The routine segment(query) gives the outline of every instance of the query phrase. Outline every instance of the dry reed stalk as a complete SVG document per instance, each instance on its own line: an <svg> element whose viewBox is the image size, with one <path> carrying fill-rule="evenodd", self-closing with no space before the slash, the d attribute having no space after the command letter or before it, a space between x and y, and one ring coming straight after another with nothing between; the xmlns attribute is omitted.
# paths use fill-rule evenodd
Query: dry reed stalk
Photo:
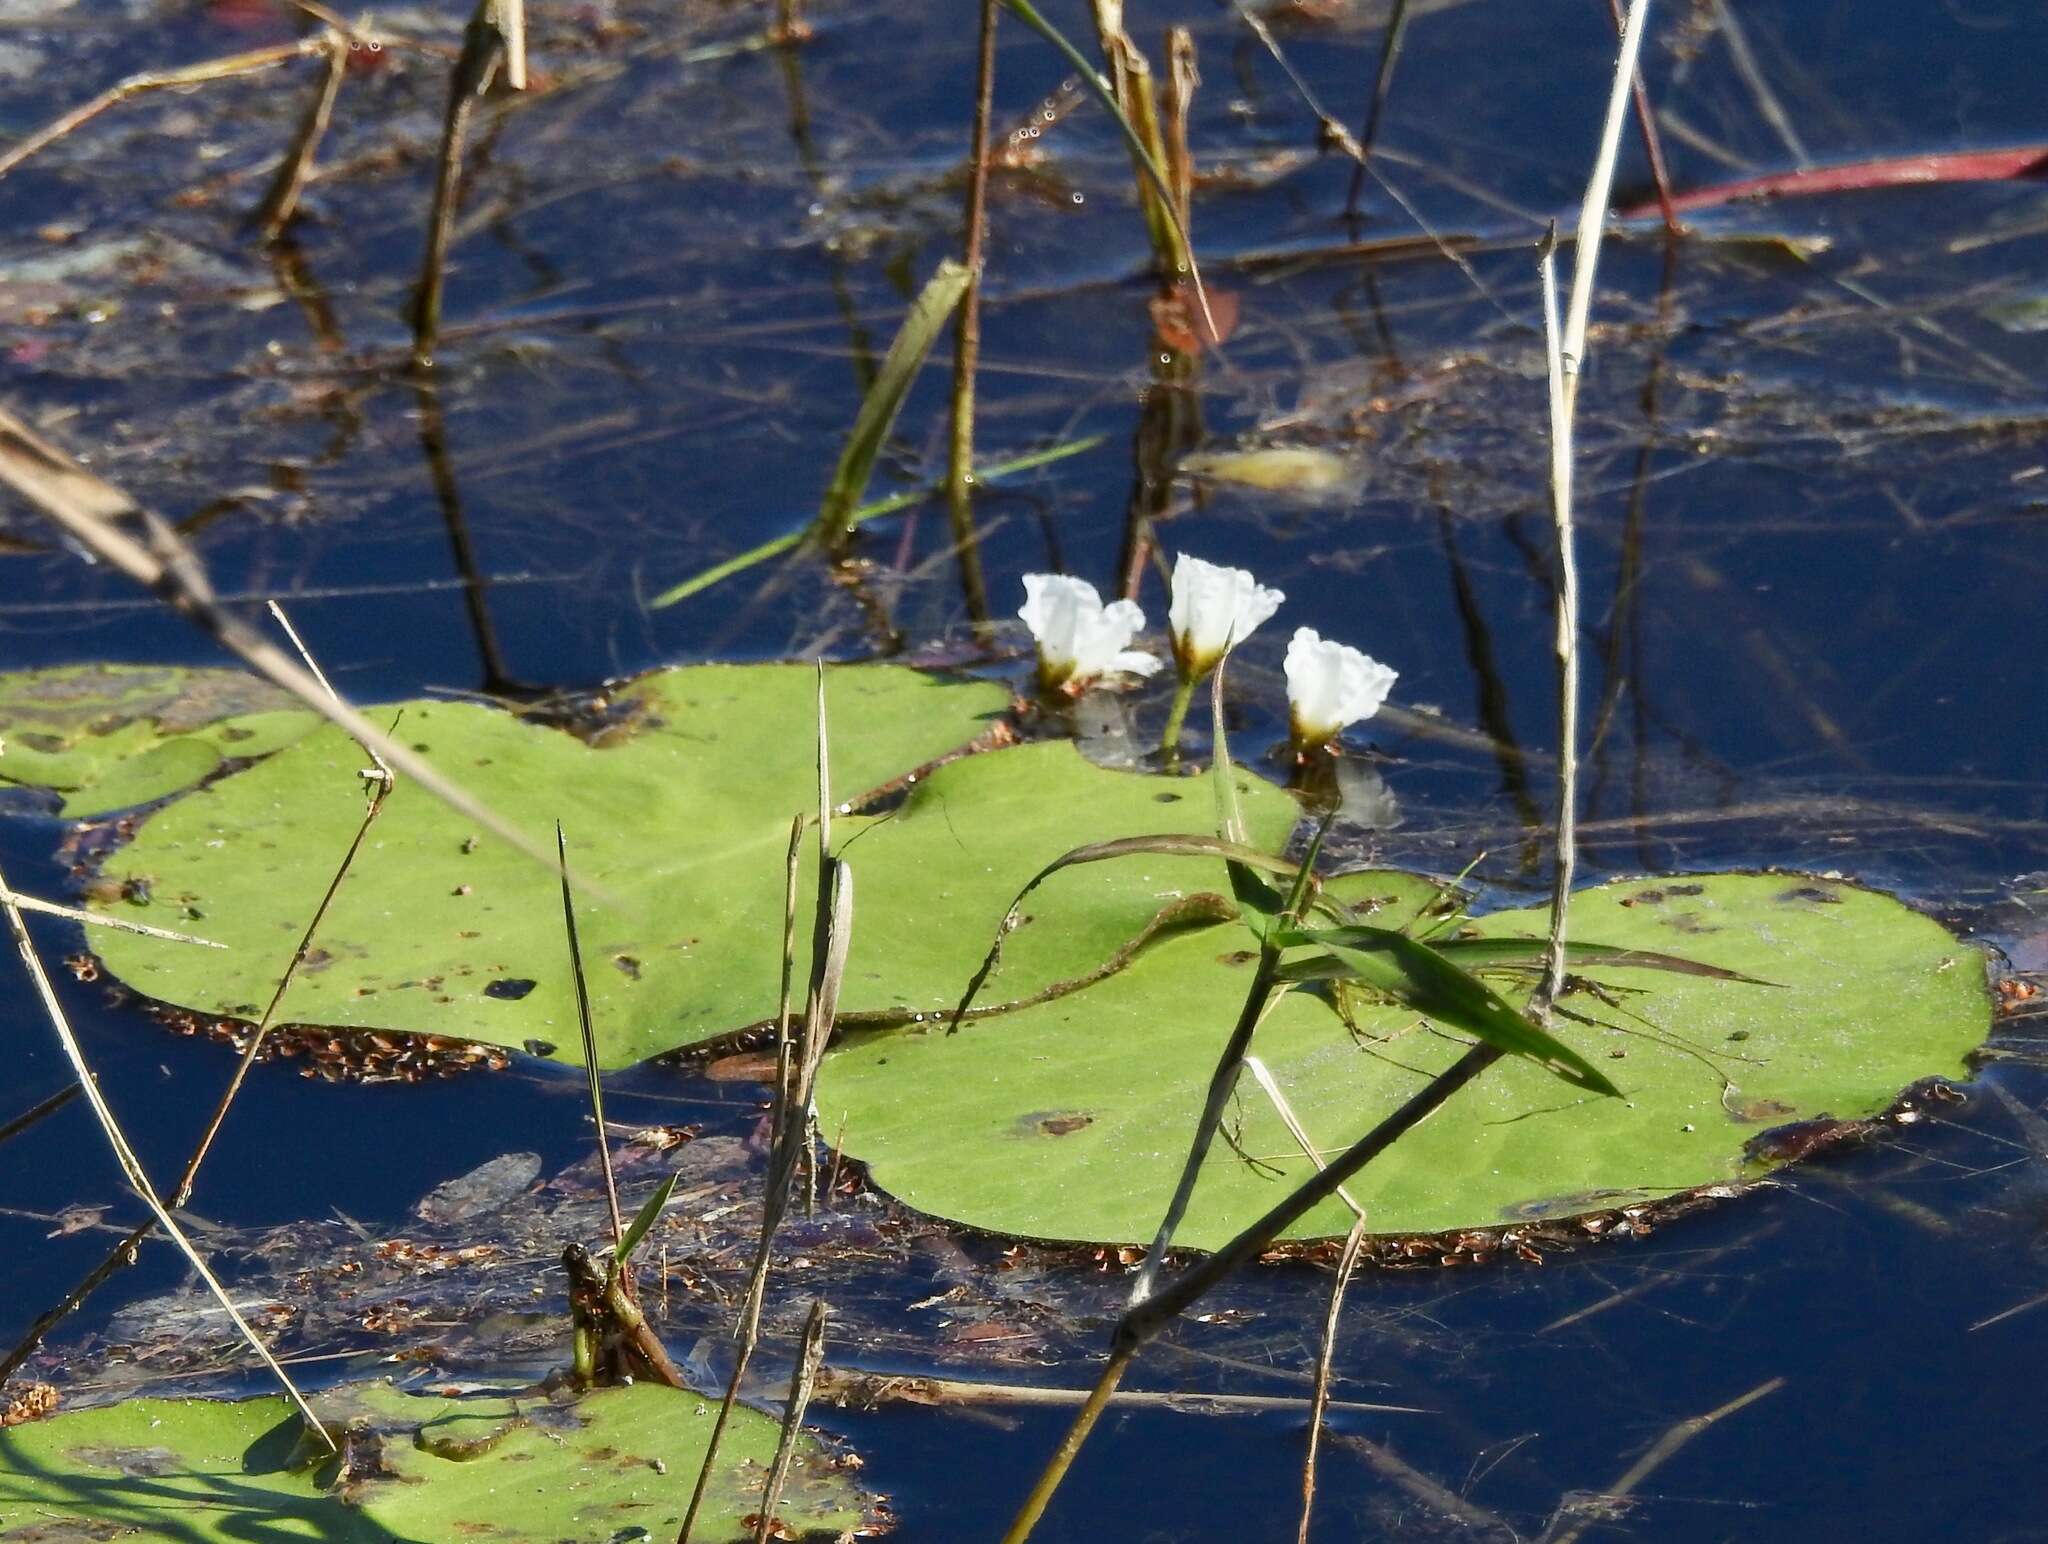
<svg viewBox="0 0 2048 1544"><path fill-rule="evenodd" d="M946 491L952 533L970 618L981 628L989 621L987 596L973 514L973 473L975 381L980 349L980 294L985 263L986 213L998 0L980 0L976 85L964 219L963 260L969 276L956 321Z"/></svg>
<svg viewBox="0 0 2048 1544"><path fill-rule="evenodd" d="M815 1388L824 1347L827 1306L822 1299L813 1303L804 1328L798 1363L792 1374L791 1389L781 1428L778 1445L764 1489L763 1498L754 1534L754 1544L765 1544L775 1526L775 1513L785 1484L804 1416Z"/></svg>
<svg viewBox="0 0 2048 1544"><path fill-rule="evenodd" d="M556 860L428 763L325 688L317 678L229 612L217 598L196 555L164 520L45 440L5 408L0 408L0 484L11 488L99 560L149 590L252 669L373 751L380 761L551 872ZM579 879L582 890L609 902L614 898Z"/></svg>
<svg viewBox="0 0 2048 1544"><path fill-rule="evenodd" d="M30 935L21 910L10 898L1 902L20 957L83 1092L126 1179L153 1216L154 1222L177 1246L240 1333L292 1399L306 1423L332 1453L340 1450L285 1370L245 1319L161 1200L107 1102L85 1057ZM0 874L0 891L11 896L11 888Z"/></svg>
<svg viewBox="0 0 2048 1544"><path fill-rule="evenodd" d="M310 179L320 143L324 137L346 72L351 42L340 33L329 28L324 37L325 65L319 83L288 149L252 218L265 242L275 241L294 218L302 192Z"/></svg>

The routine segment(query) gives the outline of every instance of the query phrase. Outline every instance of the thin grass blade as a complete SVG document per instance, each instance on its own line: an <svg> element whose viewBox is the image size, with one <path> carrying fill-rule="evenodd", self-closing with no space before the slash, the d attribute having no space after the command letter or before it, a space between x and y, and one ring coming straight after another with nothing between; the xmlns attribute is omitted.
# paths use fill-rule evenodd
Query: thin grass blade
<svg viewBox="0 0 2048 1544"><path fill-rule="evenodd" d="M1587 942L1572 944L1572 965L1659 970L1717 980L1765 986L1782 985L1703 962L1660 952ZM1548 949L1547 940L1530 938L1463 938L1433 940L1426 945L1464 970L1541 967ZM1282 962L1280 972L1283 979L1300 982L1351 978L1355 973L1347 963L1328 954ZM1342 935L1347 927L1320 931Z"/></svg>
<svg viewBox="0 0 2048 1544"><path fill-rule="evenodd" d="M1300 930L1279 935L1282 947L1309 946L1321 948L1351 967L1355 978L1392 995L1416 1011L1447 1026L1468 1032L1505 1052L1529 1058L1569 1083L1600 1095L1619 1097L1621 1092L1582 1056L1536 1025L1492 989L1433 948L1392 930L1358 926L1342 930Z"/></svg>
<svg viewBox="0 0 2048 1544"><path fill-rule="evenodd" d="M796 528L723 561L666 590L648 602L649 609L663 609L695 595L740 572L797 548L818 529L815 516ZM1107 436L1094 435L973 469L972 480L979 487L1086 452L1101 444ZM913 507L943 491L942 485L927 485L861 504L843 522L848 529Z"/></svg>
<svg viewBox="0 0 2048 1544"><path fill-rule="evenodd" d="M970 273L963 265L950 259L941 262L910 308L861 406L820 508L816 530L821 540L834 543L843 535L867 485L876 460L913 381L947 321L969 287Z"/></svg>
<svg viewBox="0 0 2048 1544"><path fill-rule="evenodd" d="M663 1182L637 1213L616 1248L615 1259L622 1264L628 1261L665 1208L678 1183L680 1175L672 1173Z"/></svg>
<svg viewBox="0 0 2048 1544"><path fill-rule="evenodd" d="M947 1027L952 1034L999 964L1003 942L1018 908L1039 885L1065 868L1137 855L1221 858L1235 868L1260 869L1292 878L1299 872L1299 865L1237 842L1189 833L1163 833L1115 839L1074 848L1039 871L1018 893L1007 910L991 948L969 984Z"/></svg>

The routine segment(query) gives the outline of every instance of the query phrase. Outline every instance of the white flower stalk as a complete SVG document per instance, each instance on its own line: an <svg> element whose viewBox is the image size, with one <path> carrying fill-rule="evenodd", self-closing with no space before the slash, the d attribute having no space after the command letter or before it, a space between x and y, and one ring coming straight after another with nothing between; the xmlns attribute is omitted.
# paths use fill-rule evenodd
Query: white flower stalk
<svg viewBox="0 0 2048 1544"><path fill-rule="evenodd" d="M1259 625L1270 619L1285 598L1282 592L1261 586L1247 570L1220 566L1183 554L1177 558L1172 576L1169 625L1175 655L1183 683L1197 682L1212 671L1227 649L1242 643Z"/></svg>
<svg viewBox="0 0 2048 1544"><path fill-rule="evenodd" d="M1322 638L1312 629L1300 626L1293 635L1284 662L1295 748L1305 752L1325 745L1349 725L1369 719L1380 710L1399 674L1353 647Z"/></svg>
<svg viewBox="0 0 2048 1544"><path fill-rule="evenodd" d="M1093 584L1064 575L1028 574L1022 577L1028 598L1018 614L1030 630L1037 647L1041 687L1077 690L1112 672L1148 676L1160 669L1163 661L1150 654L1127 647L1144 628L1144 614L1135 602L1122 598L1105 606Z"/></svg>

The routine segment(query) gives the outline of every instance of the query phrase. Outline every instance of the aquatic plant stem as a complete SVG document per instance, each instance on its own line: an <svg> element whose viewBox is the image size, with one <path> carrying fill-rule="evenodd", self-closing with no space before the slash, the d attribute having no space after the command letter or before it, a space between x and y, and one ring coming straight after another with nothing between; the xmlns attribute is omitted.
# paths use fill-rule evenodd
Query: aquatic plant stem
<svg viewBox="0 0 2048 1544"><path fill-rule="evenodd" d="M1310 1404L1308 1442L1303 1464L1301 1513L1297 1531L1297 1544L1309 1544L1322 1426L1329 1402L1329 1387L1344 1297L1359 1259L1366 1236L1367 1214L1362 1205L1341 1186L1337 1192L1355 1218L1341 1253L1331 1291L1322 1340L1316 1364ZM1303 1155L1319 1170L1325 1160L1269 1070L1257 1056L1246 1055L1245 1064L1267 1096Z"/></svg>
<svg viewBox="0 0 2048 1544"><path fill-rule="evenodd" d="M1022 1544L1045 1510L1131 1360L1152 1338L1235 1270L1255 1259L1280 1235L1341 1188L1351 1178L1506 1054L1490 1043L1474 1046L1351 1146L1213 1254L1199 1259L1162 1288L1126 1310L1113 1333L1111 1359L1093 1393L1048 1463L1004 1540L1004 1544Z"/></svg>
<svg viewBox="0 0 2048 1544"><path fill-rule="evenodd" d="M311 948L312 941L396 781L387 763L369 744L358 742L375 767L362 774L372 791L356 833L300 937L297 948L281 974L228 1083L220 1095L199 1140L181 1172L169 1205L174 1209L187 1205L199 1172L257 1058L283 1000ZM155 1226L153 1218L133 1228L59 1304L38 1317L0 1365L0 1383L22 1364L52 1329L73 1311L118 1270L134 1261L137 1249ZM308 672L334 703L341 702L281 606L273 600L268 608L298 652ZM181 938L155 929L136 929L150 934ZM13 894L0 884L0 899ZM89 916L85 920L110 921Z"/></svg>
<svg viewBox="0 0 2048 1544"><path fill-rule="evenodd" d="M985 634L990 615L973 514L973 472L975 381L980 349L980 293L985 262L986 196L989 171L989 127L992 111L998 0L981 0L975 101L970 149L968 190L964 215L963 259L969 276L957 316L946 488L951 527L967 610L978 631Z"/></svg>
<svg viewBox="0 0 2048 1544"><path fill-rule="evenodd" d="M1161 739L1160 753L1165 766L1172 768L1178 766L1180 741L1185 719L1198 684L1195 680L1183 678L1177 684Z"/></svg>
<svg viewBox="0 0 2048 1544"><path fill-rule="evenodd" d="M1315 1370L1309 1417L1308 1443L1303 1465L1301 1514L1297 1531L1297 1544L1309 1544L1323 1423L1327 1411L1333 1360L1344 1298L1360 1256L1366 1235L1367 1220L1362 1210L1356 1217L1344 1244L1332 1285L1322 1342Z"/></svg>
<svg viewBox="0 0 2048 1544"><path fill-rule="evenodd" d="M1004 1534L1001 1544L1024 1544L1039 1521L1140 1348L1137 1343L1116 1345L1091 1392Z"/></svg>

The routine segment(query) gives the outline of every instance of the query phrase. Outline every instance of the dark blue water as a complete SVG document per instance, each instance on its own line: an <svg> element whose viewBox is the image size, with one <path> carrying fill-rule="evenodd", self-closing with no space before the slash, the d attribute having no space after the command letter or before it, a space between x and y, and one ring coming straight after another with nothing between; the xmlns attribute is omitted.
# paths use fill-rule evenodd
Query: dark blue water
<svg viewBox="0 0 2048 1544"><path fill-rule="evenodd" d="M808 560L751 571L669 610L645 602L682 577L805 520L909 294L958 240L958 166L973 63L969 10L823 5L801 51L719 50L759 32L758 10L622 4L543 20L536 59L556 88L481 114L431 396L399 368L444 87L438 65L408 55L348 82L289 260L267 258L239 226L311 83L305 68L122 106L0 182L0 381L9 404L186 528L225 595L283 599L337 684L358 699L592 683L667 661L975 649L944 514L933 506L868 528L857 587ZM2010 322L2048 272L2048 188L2021 182L1886 190L1709 211L1674 254L1648 229L1608 246L1581 428L1589 873L1799 864L1895 886L1994 943L2029 947L2048 834L2039 697L2048 335ZM1339 444L1365 467L1358 497L1324 504L1178 483L1155 530L1166 550L1244 563L1289 593L1287 617L1364 646L1402 671L1398 703L1439 709L1458 741L1382 726L1371 736L1404 819L1380 855L1521 890L1541 884L1554 711L1533 242L1581 191L1613 47L1604 6L1471 0L1413 19L1361 219L1344 219L1349 162L1311 157L1313 114L1227 9L1179 4L1132 18L1148 48L1169 20L1195 28L1204 72L1191 137L1203 166L1271 180L1197 194L1195 232L1209 277L1244 317L1194 391L1210 446L1264 438ZM1430 1414L1335 1420L1535 1536L1562 1491L1606 1487L1665 1429L1782 1375L1785 1387L1693 1440L1600 1535L1674 1540L2040 1538L2045 1309L1970 1328L2048 1289L2048 1155L1983 1090L1940 1122L1650 1239L1534 1270L1361 1280L1338 1395L1423 1406ZM1054 566L1114 585L1146 443L1151 287L1121 146L1087 107L1052 131L1050 163L994 193L979 442L989 458L1099 433L1099 448L985 493L978 509L992 611L1013 613L1022 572ZM1838 159L2048 141L2048 17L2015 0L1920 5L1784 2L1736 7L1761 95L1708 6L1660 10L1644 67L1681 188ZM259 1066L193 1204L237 1228L343 1212L375 1226L509 1145L569 1163L589 1141L576 1079L536 1066L415 1088L341 1088ZM1080 1540L1291 1535L1301 1419L1150 1411L1106 1419L1040 1536ZM86 4L0 26L0 128L18 134L122 75L289 38L290 20L242 8ZM1064 1422L893 1412L833 1416L917 1540L993 1536ZM196 633L1 509L0 663L215 659ZM72 1204L135 1211L78 1104L0 1150L0 1341L62 1292L112 1235L44 1236ZM231 1059L63 982L87 1049L153 1172L175 1170ZM1298 1396L1327 1278L1269 1295L1270 1366L1206 1363L1191 1325L1134 1382ZM1358 120L1386 8L1352 14L1280 27L1281 46L1331 112ZM1338 1447L1324 1460L1318 1538L1429 1536L1423 1507ZM911 395L873 492L923 484L943 461L945 346ZM614 1117L746 1126L747 1095L684 1076L634 1078ZM15 976L2 1119L69 1076ZM23 888L63 891L55 823L20 799L0 818L0 859ZM1000 50L999 120L1020 119L1065 73L1044 45L1011 27ZM1241 651L1245 748L1277 735L1279 628ZM158 1246L73 1322L77 1335L183 1274ZM1342 243L1413 236L1417 221L1470 255L1344 256ZM1993 1072L2024 1106L2048 1100L2037 1039ZM1648 188L1632 137L1620 173L1627 197ZM1085 1384L1078 1364L1031 1369L1030 1382ZM1156 625L1166 604L1154 573L1138 593ZM1014 669L1015 629L987 668Z"/></svg>

